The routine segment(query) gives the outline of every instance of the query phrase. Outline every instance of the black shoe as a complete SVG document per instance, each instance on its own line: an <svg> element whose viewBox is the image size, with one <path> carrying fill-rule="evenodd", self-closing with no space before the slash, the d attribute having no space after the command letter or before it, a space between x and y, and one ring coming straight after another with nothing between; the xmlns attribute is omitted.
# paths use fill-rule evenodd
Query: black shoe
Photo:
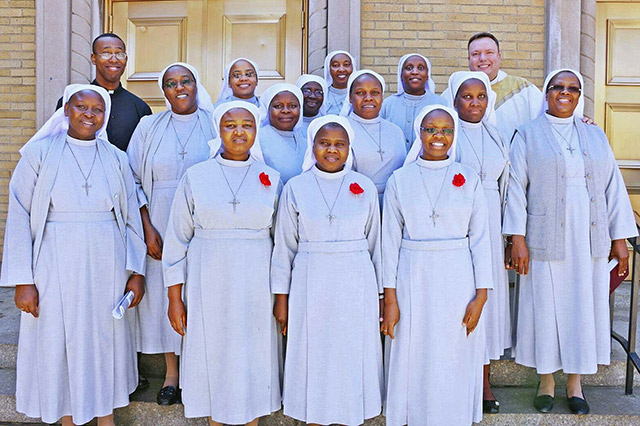
<svg viewBox="0 0 640 426"><path fill-rule="evenodd" d="M568 398L570 411L574 414L589 414L590 408L587 402L584 398L584 392L583 394L583 398L578 397L574 397Z"/></svg>
<svg viewBox="0 0 640 426"><path fill-rule="evenodd" d="M180 392L178 388L174 386L167 386L158 391L157 397L157 401L158 405L165 406L172 405L179 402L180 396Z"/></svg>
<svg viewBox="0 0 640 426"><path fill-rule="evenodd" d="M139 379L137 389L136 387L136 391L141 391L145 390L149 387L149 383L148 379L140 375L139 374Z"/></svg>
<svg viewBox="0 0 640 426"><path fill-rule="evenodd" d="M553 407L554 401L554 397L550 395L537 395L534 400L534 406L536 410L543 413L547 413L551 411ZM538 385L538 390L539 392L540 383Z"/></svg>
<svg viewBox="0 0 640 426"><path fill-rule="evenodd" d="M483 413L491 414L495 414L499 412L499 408L500 404L497 400L483 400Z"/></svg>

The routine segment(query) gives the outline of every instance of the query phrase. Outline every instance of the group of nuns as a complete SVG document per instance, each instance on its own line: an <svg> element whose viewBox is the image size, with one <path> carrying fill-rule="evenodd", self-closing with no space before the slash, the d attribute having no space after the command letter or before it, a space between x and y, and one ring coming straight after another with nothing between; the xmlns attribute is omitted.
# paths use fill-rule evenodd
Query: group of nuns
<svg viewBox="0 0 640 426"><path fill-rule="evenodd" d="M180 395L186 417L208 417L210 424L257 424L259 418L284 408L284 414L305 423L358 425L383 413L388 425L444 424L465 425L481 421L488 385L484 367L512 346L507 268L521 274L515 362L535 368L548 385L550 373L590 374L609 361L608 258L617 257L621 273L628 267L625 240L637 232L626 188L604 133L597 126L583 122L582 76L567 68L550 73L545 82L539 116L505 139L494 111L496 96L485 72L457 71L449 78L448 99L436 95L429 59L415 52L400 58L397 93L384 99L385 79L373 70L358 70L350 53L336 50L325 59L324 77L303 74L295 84L275 84L256 97L259 68L251 59L237 58L225 68L223 89L215 106L194 67L184 63L170 64L158 77L168 110L141 118L125 154L109 144L105 130L110 114L110 97L104 89L91 85L70 85L64 91L63 105L24 146L12 178L2 266L2 286L16 286L16 304L22 311L17 370L17 411L47 422L113 424L113 409L127 405L138 381L136 353L165 354L167 368L163 391ZM133 291L133 303L123 319L113 319L111 310L126 291Z"/></svg>

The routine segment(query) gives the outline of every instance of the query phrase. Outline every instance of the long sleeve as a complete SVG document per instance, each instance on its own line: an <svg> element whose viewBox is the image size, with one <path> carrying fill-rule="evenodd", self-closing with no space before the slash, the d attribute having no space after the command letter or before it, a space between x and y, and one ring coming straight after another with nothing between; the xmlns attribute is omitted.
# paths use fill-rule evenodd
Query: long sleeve
<svg viewBox="0 0 640 426"><path fill-rule="evenodd" d="M136 186L131 170L126 161L126 157L122 153L123 157L124 167L122 167L127 199L127 216L126 220L127 254L126 267L128 271L137 273L144 276L146 269L146 256L147 248L144 240L144 236L137 195Z"/></svg>
<svg viewBox="0 0 640 426"><path fill-rule="evenodd" d="M507 194L507 198L503 226L503 235L519 235L526 236L528 172L525 141L519 133L515 133L510 150L511 166Z"/></svg>
<svg viewBox="0 0 640 426"><path fill-rule="evenodd" d="M275 242L272 256L270 277L271 291L274 294L288 294L290 288L293 264L293 262L298 250L299 233L298 232L298 213L296 209L294 197L290 185L285 185L281 195L279 203L275 229Z"/></svg>
<svg viewBox="0 0 640 426"><path fill-rule="evenodd" d="M606 202L607 206L609 231L610 238L614 240L630 238L638 235L634 214L622 175L619 169L613 153L607 144L608 156L608 180L606 184L605 193Z"/></svg>
<svg viewBox="0 0 640 426"><path fill-rule="evenodd" d="M33 194L38 177L36 170L24 155L19 161L13 173L9 186L9 202L5 231L2 266L0 276L0 286L7 287L13 287L19 284L34 284L33 269L33 244L30 227L30 217Z"/></svg>
<svg viewBox="0 0 640 426"><path fill-rule="evenodd" d="M476 289L493 289L492 259L490 255L491 251L491 246L489 220L489 212L483 188L479 179L477 182L474 192L474 199L473 206L470 218L468 234L469 245L473 266L475 285Z"/></svg>
<svg viewBox="0 0 640 426"><path fill-rule="evenodd" d="M132 171L135 183L138 201L138 209L148 204L148 200L146 195L142 186L143 174L143 162L145 145L145 141L147 137L146 121L142 119L132 134L126 153L129 159L129 163Z"/></svg>
<svg viewBox="0 0 640 426"><path fill-rule="evenodd" d="M404 221L397 196L396 178L393 174L388 181L384 196L382 223L382 264L383 268L382 281L384 288L396 288L397 276L400 248L402 241Z"/></svg>
<svg viewBox="0 0 640 426"><path fill-rule="evenodd" d="M370 204L368 220L366 224L365 233L369 246L369 250L373 265L376 272L376 278L379 293L383 293L384 291L382 284L382 263L381 240L380 208L377 196L374 196Z"/></svg>
<svg viewBox="0 0 640 426"><path fill-rule="evenodd" d="M194 203L187 172L180 181L175 193L167 226L163 246L162 261L165 287L170 287L174 285L185 283L187 275L187 255L190 243L195 231L195 224L193 216L194 210Z"/></svg>

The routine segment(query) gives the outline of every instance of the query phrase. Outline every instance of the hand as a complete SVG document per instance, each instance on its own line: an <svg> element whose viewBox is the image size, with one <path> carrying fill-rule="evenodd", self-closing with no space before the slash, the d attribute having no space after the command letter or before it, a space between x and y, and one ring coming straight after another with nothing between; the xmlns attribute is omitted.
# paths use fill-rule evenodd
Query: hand
<svg viewBox="0 0 640 426"><path fill-rule="evenodd" d="M399 306L395 297L387 298L387 295L385 291L385 304L384 308L383 319L380 330L383 335L388 336L392 339L395 339L394 328L399 321L400 317L400 313Z"/></svg>
<svg viewBox="0 0 640 426"><path fill-rule="evenodd" d="M287 332L288 324L288 295L284 294L276 294L276 301L274 306L273 313L277 323L280 327L282 335L286 336Z"/></svg>
<svg viewBox="0 0 640 426"><path fill-rule="evenodd" d="M161 237L159 233L150 222L147 225L143 226L145 242L147 246L147 254L151 257L156 260L162 260L162 256L163 242Z"/></svg>
<svg viewBox="0 0 640 426"><path fill-rule="evenodd" d="M129 308L132 308L138 305L141 301L145 293L145 280L144 276L136 274L132 274L129 278L125 289L125 293L131 290L134 294L134 298Z"/></svg>
<svg viewBox="0 0 640 426"><path fill-rule="evenodd" d="M464 316L462 324L466 327L466 332L467 336L475 330L479 321L485 303L487 298L487 289L477 289L476 292L476 296L467 306Z"/></svg>
<svg viewBox="0 0 640 426"><path fill-rule="evenodd" d="M609 257L609 261L610 260L615 257L618 261L618 275L623 276L627 274L628 266L629 252L626 244L626 240L621 239L619 240L613 240L611 250Z"/></svg>
<svg viewBox="0 0 640 426"><path fill-rule="evenodd" d="M512 235L512 242L510 254L510 267L515 270L518 274L523 275L527 275L529 268L529 252L528 248L526 244L525 237L520 235Z"/></svg>
<svg viewBox="0 0 640 426"><path fill-rule="evenodd" d="M586 124L593 125L597 125L593 119L587 116L583 116L582 121Z"/></svg>
<svg viewBox="0 0 640 426"><path fill-rule="evenodd" d="M185 330L187 326L187 318L186 309L184 304L181 298L178 300L170 300L168 310L168 316L170 323L172 327L176 332L182 336L186 335L184 330Z"/></svg>
<svg viewBox="0 0 640 426"><path fill-rule="evenodd" d="M23 285L16 285L15 292L15 296L14 300L17 308L24 312L32 314L36 319L39 315L39 310L38 306L39 302L39 296L38 291L35 285L31 284L25 284Z"/></svg>

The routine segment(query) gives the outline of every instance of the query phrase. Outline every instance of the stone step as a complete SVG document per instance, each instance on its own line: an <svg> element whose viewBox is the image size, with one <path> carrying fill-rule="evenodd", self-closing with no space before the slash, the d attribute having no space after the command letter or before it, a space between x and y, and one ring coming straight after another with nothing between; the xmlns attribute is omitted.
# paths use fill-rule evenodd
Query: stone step
<svg viewBox="0 0 640 426"><path fill-rule="evenodd" d="M545 414L538 413L531 405L536 392L534 387L495 387L494 394L501 403L500 414L485 415L482 425L572 425L576 424L591 425L625 425L640 424L640 397L635 395L625 396L622 387L589 387L585 386L584 393L591 407L591 413L582 417L570 414L566 397L562 396L564 391L561 386L556 389L555 407L551 413ZM146 391L133 393L129 406L115 410L115 424L130 425L154 425L158 426L191 425L208 425L207 420L203 418L195 419L184 419L183 405L177 404L167 407L158 406L155 402L155 395L162 383L160 379L151 379L150 387ZM39 419L32 419L15 412L15 371L10 369L0 369L0 424L14 423L39 423ZM303 424L283 415L281 411L260 419L260 426L297 426ZM366 426L380 426L385 424L383 415L365 422ZM636 388L635 392L640 394L640 388Z"/></svg>

